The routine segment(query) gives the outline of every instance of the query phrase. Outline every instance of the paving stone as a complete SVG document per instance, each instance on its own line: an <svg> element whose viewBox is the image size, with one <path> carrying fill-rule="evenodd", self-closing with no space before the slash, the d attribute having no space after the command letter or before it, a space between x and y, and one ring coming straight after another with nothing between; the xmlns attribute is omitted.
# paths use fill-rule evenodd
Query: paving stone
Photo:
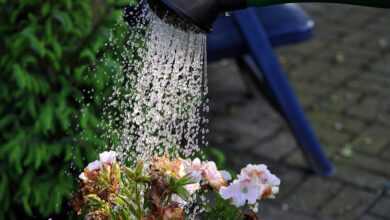
<svg viewBox="0 0 390 220"><path fill-rule="evenodd" d="M306 95L304 96L297 97L299 98L299 103L304 107L302 108L307 109L311 107L316 103L318 98L314 96Z"/></svg>
<svg viewBox="0 0 390 220"><path fill-rule="evenodd" d="M285 210L279 205L274 205L266 204L264 205L259 207L259 215L260 219L275 220L282 220L286 219L291 220L315 220L313 219L320 220L329 220L329 219L325 217L321 217L297 212L290 210Z"/></svg>
<svg viewBox="0 0 390 220"><path fill-rule="evenodd" d="M312 81L318 78L320 74L320 70L326 68L327 66L328 65L323 62L318 61L314 62L310 61L312 62L305 63L305 65L301 65L289 71L287 71L288 76L295 81L300 81L298 80L307 81Z"/></svg>
<svg viewBox="0 0 390 220"><path fill-rule="evenodd" d="M344 133L348 135L352 133L354 134L363 132L362 131L367 126L362 121L344 116L345 115L334 113L336 112L321 111L316 109L308 113L310 119L313 123L313 127L314 126L316 130L320 130L324 128L334 131Z"/></svg>
<svg viewBox="0 0 390 220"><path fill-rule="evenodd" d="M306 96L308 93L311 97L313 95L318 97L319 96L327 94L331 89L330 87L320 86L317 84L312 83L308 82L295 82L292 84L295 89L295 90L299 97Z"/></svg>
<svg viewBox="0 0 390 220"><path fill-rule="evenodd" d="M359 79L371 84L375 84L380 86L384 90L380 90L378 91L379 93L390 94L390 91L386 90L390 85L390 76L387 74L382 74L378 72L368 72L368 73L360 75Z"/></svg>
<svg viewBox="0 0 390 220"><path fill-rule="evenodd" d="M389 129L389 128L383 126L378 124L375 124L367 128L356 138L351 142L351 147L355 150L372 155L377 155L382 152L386 145L390 144L390 138L388 137Z"/></svg>
<svg viewBox="0 0 390 220"><path fill-rule="evenodd" d="M371 212L382 217L390 219L390 197L383 197L378 200L378 201L370 211Z"/></svg>
<svg viewBox="0 0 390 220"><path fill-rule="evenodd" d="M320 129L317 129L317 134L321 141L322 139L324 144L324 145L328 146L328 148L324 150L329 150L329 152L339 151L337 150L341 149L341 147L345 145L350 138L350 136L348 134L338 131L334 129L329 129L324 128Z"/></svg>
<svg viewBox="0 0 390 220"><path fill-rule="evenodd" d="M380 159L376 157L369 156L360 153L354 152L352 156L347 158L345 157L339 157L335 160L341 163L353 165L353 166L358 167L377 174L382 175L386 177L390 177L390 171L389 166L390 168L390 163L389 161Z"/></svg>
<svg viewBox="0 0 390 220"><path fill-rule="evenodd" d="M350 187L346 187L328 203L327 203L320 212L324 215L332 217L334 219L346 220L355 219L363 215L364 212L369 208L370 204L374 201L377 196L375 194L359 190L355 188Z"/></svg>
<svg viewBox="0 0 390 220"><path fill-rule="evenodd" d="M377 119L379 123L383 123L382 124L387 126L390 127L390 113L386 113L388 114L379 114Z"/></svg>
<svg viewBox="0 0 390 220"><path fill-rule="evenodd" d="M275 122L276 123L281 123L279 124L285 123L284 119L271 107L263 97L258 97L254 100L250 100L244 104L238 105L235 106L240 110L237 110L239 117L243 120L248 121L252 121L256 123L262 123L263 120L271 120Z"/></svg>
<svg viewBox="0 0 390 220"><path fill-rule="evenodd" d="M372 65L371 66L371 70L373 71L377 71L389 74L390 73L390 69L389 62L390 64L390 59L385 59L387 60L381 59L380 58L377 62Z"/></svg>
<svg viewBox="0 0 390 220"><path fill-rule="evenodd" d="M270 136L278 129L279 125L274 123L274 121L269 121L263 120L262 123L249 122L238 119L232 118L215 118L211 120L210 126L211 136L210 134L211 143L214 143L214 140L223 140L221 141L216 141L216 144L222 144L227 147L234 149L246 149L253 146L257 145L258 142L265 138ZM223 136L222 138L214 139L213 133Z"/></svg>
<svg viewBox="0 0 390 220"><path fill-rule="evenodd" d="M358 219L363 220L382 220L384 219L376 216L375 216L367 214Z"/></svg>
<svg viewBox="0 0 390 220"><path fill-rule="evenodd" d="M366 97L362 102L353 106L347 110L348 114L362 119L371 121L375 119L378 115L379 113L377 107L380 103L380 100L370 97Z"/></svg>
<svg viewBox="0 0 390 220"><path fill-rule="evenodd" d="M342 117L343 117L338 123L342 124L341 125L341 131L345 131L343 130L357 134L359 134L365 127L366 126L365 123L359 120L354 119L341 116ZM335 126L337 126L336 124Z"/></svg>
<svg viewBox="0 0 390 220"><path fill-rule="evenodd" d="M385 136L373 137L369 135L365 135L363 134L360 136L353 140L350 144L353 149L358 151L360 152L367 153L372 155L376 155L380 153L389 142L389 138Z"/></svg>
<svg viewBox="0 0 390 220"><path fill-rule="evenodd" d="M288 153L295 149L297 146L295 139L290 132L281 132L276 135L276 136L272 138L272 140L267 141L254 149L254 153L262 155L271 159L278 160L280 159Z"/></svg>
<svg viewBox="0 0 390 220"><path fill-rule="evenodd" d="M330 181L329 179L317 177L311 177L301 185L299 187L293 194L289 196L289 198L285 201L292 209L299 210L311 213L316 213L322 204L326 203L330 198L334 197L341 187L340 183L334 181Z"/></svg>
<svg viewBox="0 0 390 220"><path fill-rule="evenodd" d="M354 75L356 70L348 69L350 70L342 70L345 72L341 72L334 70L329 70L325 72L324 71L321 77L320 77L318 81L326 85L335 86L339 86L344 83L344 81ZM344 59L346 58L342 58L340 55L336 54L336 56L339 56L339 59ZM334 58L337 59L337 58L338 57Z"/></svg>
<svg viewBox="0 0 390 220"><path fill-rule="evenodd" d="M284 68L287 69L291 69L298 65L302 63L303 57L299 55L297 56L291 56L291 54L288 55L290 56L282 56L284 55L279 56L279 61Z"/></svg>
<svg viewBox="0 0 390 220"><path fill-rule="evenodd" d="M335 128L335 124L338 120L339 119L338 115L337 115L333 113L315 110L311 111L308 114L309 119L313 122L318 129L325 127L329 129L333 129Z"/></svg>
<svg viewBox="0 0 390 220"><path fill-rule="evenodd" d="M365 80L357 79L353 81L350 81L348 84L348 88L353 89L351 90L356 90L364 92L366 94L376 94L386 91L386 85L382 85L377 83Z"/></svg>
<svg viewBox="0 0 390 220"><path fill-rule="evenodd" d="M279 176L282 181L281 182L280 191L278 195L278 201L284 201L285 198L289 195L294 192L294 190L304 179L304 174L301 172L295 169L280 169L278 173Z"/></svg>
<svg viewBox="0 0 390 220"><path fill-rule="evenodd" d="M362 96L362 94L355 91L352 91L344 88L336 91L330 94L324 99L317 103L317 105L315 109L318 111L326 111L332 113L341 113L351 107L351 105L355 105L360 97Z"/></svg>
<svg viewBox="0 0 390 220"><path fill-rule="evenodd" d="M363 188L368 188L370 189L378 192L382 190L385 185L388 181L385 177L368 172L368 171L353 167L343 164L335 164L336 168L335 177L336 178L340 179L350 184L356 185Z"/></svg>
<svg viewBox="0 0 390 220"><path fill-rule="evenodd" d="M380 156L385 159L390 160L390 145L386 146L386 147Z"/></svg>
<svg viewBox="0 0 390 220"><path fill-rule="evenodd" d="M288 157L287 156L286 163L297 167L304 168L308 169L309 167L306 161L306 159L303 154L301 150L299 149L298 149L293 152L292 151Z"/></svg>

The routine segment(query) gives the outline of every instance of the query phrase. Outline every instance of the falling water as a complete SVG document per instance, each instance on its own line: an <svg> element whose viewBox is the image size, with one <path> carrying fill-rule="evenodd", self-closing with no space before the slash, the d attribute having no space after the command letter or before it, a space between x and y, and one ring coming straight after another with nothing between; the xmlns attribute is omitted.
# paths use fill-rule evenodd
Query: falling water
<svg viewBox="0 0 390 220"><path fill-rule="evenodd" d="M190 157L199 151L200 146L207 145L206 135L207 131L206 125L208 121L204 114L208 112L207 87L207 78L205 68L205 54L206 36L195 28L177 21L174 26L160 18L150 11L132 31L127 43L128 51L120 56L127 58L127 62L122 62L122 73L112 95L109 100L109 107L118 109L115 115L108 112L109 124L119 123L119 127L111 126L110 134L118 136L120 140L115 149L121 153L123 159L150 161L153 156L166 154L174 156Z"/></svg>

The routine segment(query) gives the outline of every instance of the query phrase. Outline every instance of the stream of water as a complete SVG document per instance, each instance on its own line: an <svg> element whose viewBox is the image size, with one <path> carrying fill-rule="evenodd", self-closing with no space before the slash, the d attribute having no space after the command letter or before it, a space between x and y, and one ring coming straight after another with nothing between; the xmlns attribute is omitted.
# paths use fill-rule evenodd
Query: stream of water
<svg viewBox="0 0 390 220"><path fill-rule="evenodd" d="M129 53L122 54L127 58L128 62L123 64L122 75L118 80L123 81L114 88L114 92L110 99L109 106L119 109L115 116L108 113L109 123L120 123L119 128L112 129L111 133L120 137L120 143L113 148L119 152L123 158L134 158L148 162L153 156L167 154L174 156L190 157L199 151L200 146L207 146L207 126L208 120L205 116L208 112L206 63L206 35L187 25L178 23L174 26L159 17L151 11L142 18L137 27L139 31L133 30L127 44Z"/></svg>

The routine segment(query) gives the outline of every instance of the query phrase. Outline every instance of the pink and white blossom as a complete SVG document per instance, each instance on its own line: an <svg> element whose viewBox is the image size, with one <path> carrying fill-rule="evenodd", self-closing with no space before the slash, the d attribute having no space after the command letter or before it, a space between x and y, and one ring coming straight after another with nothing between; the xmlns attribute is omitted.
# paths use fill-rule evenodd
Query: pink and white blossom
<svg viewBox="0 0 390 220"><path fill-rule="evenodd" d="M219 170L217 168L215 162L211 161L209 161L204 163L204 168L203 172L205 180L209 183L209 185L216 189L218 189L222 186L226 184L226 182L223 176Z"/></svg>
<svg viewBox="0 0 390 220"><path fill-rule="evenodd" d="M86 166L87 171L94 171L99 170L101 169L103 164L102 163L101 161L97 160L94 161L88 164L87 168Z"/></svg>
<svg viewBox="0 0 390 220"><path fill-rule="evenodd" d="M225 187L221 187L219 192L222 198L226 199L230 199L235 206L239 207L245 205L246 203L251 205L264 198L274 198L275 194L279 192L280 179L271 173L265 165L253 165L249 164L249 165L242 169L236 180L233 181L229 186Z"/></svg>
<svg viewBox="0 0 390 220"><path fill-rule="evenodd" d="M280 179L274 175L268 170L267 166L263 164L259 165L255 165L249 164L244 168L242 169L239 178L246 179L244 178L249 178L262 184L267 184L271 186L279 186L280 184Z"/></svg>
<svg viewBox="0 0 390 220"><path fill-rule="evenodd" d="M199 183L195 183L193 184L189 184L184 186L184 187L188 192L190 195L194 194L195 192L201 189L201 187Z"/></svg>
<svg viewBox="0 0 390 220"><path fill-rule="evenodd" d="M229 181L232 180L231 174L227 171L225 170L221 170L220 172L225 181Z"/></svg>
<svg viewBox="0 0 390 220"><path fill-rule="evenodd" d="M185 171L195 182L199 182L202 180L202 176L204 168L202 163L200 159L198 158L197 158L192 161L189 160L185 161Z"/></svg>
<svg viewBox="0 0 390 220"><path fill-rule="evenodd" d="M256 184L253 182L249 180L236 180L228 186L226 187L222 186L219 192L220 194L223 199L231 199L232 203L237 207L240 207L245 205L246 203L251 204L255 204L257 201L260 194L262 193L263 189L263 185Z"/></svg>

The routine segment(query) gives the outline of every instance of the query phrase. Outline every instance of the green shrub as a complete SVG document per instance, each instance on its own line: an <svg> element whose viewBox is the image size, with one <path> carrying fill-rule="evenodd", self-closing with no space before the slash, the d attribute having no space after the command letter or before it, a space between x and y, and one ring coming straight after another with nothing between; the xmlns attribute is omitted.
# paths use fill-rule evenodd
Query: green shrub
<svg viewBox="0 0 390 220"><path fill-rule="evenodd" d="M81 1L63 0L50 1L28 0L0 0L0 77L0 215L0 219L22 219L26 216L45 217L61 212L74 187L74 175L81 170L85 162L95 157L96 150L105 144L99 126L104 94L109 94L109 86L112 79L105 68L95 67L91 78L89 68L97 59L98 53L106 41L109 31L122 14L118 6L125 3L112 0L85 0ZM118 70L117 63L112 59L111 71ZM84 110L80 112L86 102L90 103ZM108 55L105 61L110 61Z"/></svg>

